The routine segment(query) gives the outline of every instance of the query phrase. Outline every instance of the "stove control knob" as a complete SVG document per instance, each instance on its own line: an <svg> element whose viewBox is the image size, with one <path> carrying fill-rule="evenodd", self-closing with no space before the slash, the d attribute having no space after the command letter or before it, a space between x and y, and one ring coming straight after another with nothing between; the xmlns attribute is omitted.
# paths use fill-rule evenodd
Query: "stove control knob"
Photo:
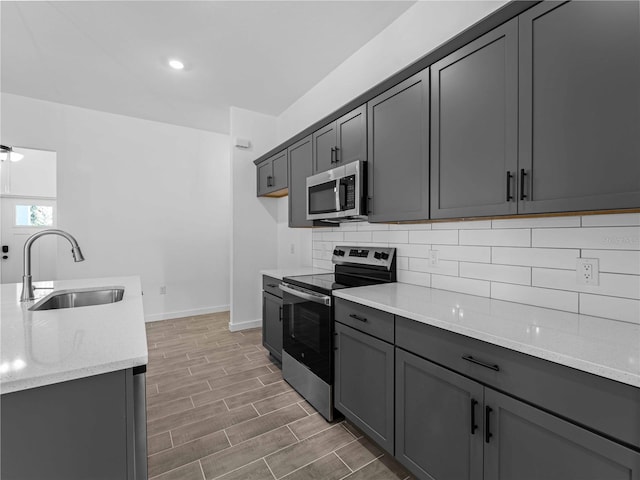
<svg viewBox="0 0 640 480"><path fill-rule="evenodd" d="M382 254L379 252L375 252L374 254L374 258L377 260L381 259L382 258Z"/></svg>
<svg viewBox="0 0 640 480"><path fill-rule="evenodd" d="M389 254L385 252L382 252L380 255L383 260L387 260L389 258Z"/></svg>
<svg viewBox="0 0 640 480"><path fill-rule="evenodd" d="M333 254L336 256L344 256L345 254L346 253L342 250L338 249L334 249Z"/></svg>

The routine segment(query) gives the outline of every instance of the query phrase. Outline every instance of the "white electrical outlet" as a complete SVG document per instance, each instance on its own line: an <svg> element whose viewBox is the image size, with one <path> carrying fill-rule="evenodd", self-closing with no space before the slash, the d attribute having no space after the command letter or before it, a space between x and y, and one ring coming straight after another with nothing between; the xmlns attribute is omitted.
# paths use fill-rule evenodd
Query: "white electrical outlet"
<svg viewBox="0 0 640 480"><path fill-rule="evenodd" d="M599 285L599 259L595 258L577 258L576 266L577 284L580 285L590 285L595 286Z"/></svg>
<svg viewBox="0 0 640 480"><path fill-rule="evenodd" d="M161 286L160 289L160 295L166 295L167 291L166 286Z"/></svg>
<svg viewBox="0 0 640 480"><path fill-rule="evenodd" d="M438 250L429 250L429 265L432 266L437 266L439 262L439 259Z"/></svg>

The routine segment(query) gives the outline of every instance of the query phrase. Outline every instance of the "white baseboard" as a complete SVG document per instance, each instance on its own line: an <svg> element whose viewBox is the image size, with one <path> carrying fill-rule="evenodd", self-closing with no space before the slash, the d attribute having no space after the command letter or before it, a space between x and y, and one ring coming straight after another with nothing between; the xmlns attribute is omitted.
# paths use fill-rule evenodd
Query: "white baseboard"
<svg viewBox="0 0 640 480"><path fill-rule="evenodd" d="M229 330L232 332L243 330L260 327L262 326L262 319L257 319L257 320L241 322L239 323L233 323L229 322Z"/></svg>
<svg viewBox="0 0 640 480"><path fill-rule="evenodd" d="M145 322L152 322L185 317L229 311L230 307L229 305L223 305L219 306L215 306L186 310L145 315Z"/></svg>

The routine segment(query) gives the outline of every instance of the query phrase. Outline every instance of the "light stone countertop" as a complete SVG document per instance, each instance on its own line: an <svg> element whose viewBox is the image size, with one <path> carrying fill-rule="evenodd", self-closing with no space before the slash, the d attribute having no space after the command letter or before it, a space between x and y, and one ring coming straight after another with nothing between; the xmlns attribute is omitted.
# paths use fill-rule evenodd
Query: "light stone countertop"
<svg viewBox="0 0 640 480"><path fill-rule="evenodd" d="M35 287L54 287L47 289L36 289L36 301L20 303L21 284L0 284L1 312L0 393L4 394L147 364L148 356L140 279L136 276L107 278L34 282ZM122 301L110 304L42 311L28 311L30 306L53 291L92 287L109 287L124 286L125 292Z"/></svg>
<svg viewBox="0 0 640 480"><path fill-rule="evenodd" d="M334 296L348 300L506 348L640 388L640 325L515 303L400 283L391 283L364 287L359 287L334 291Z"/></svg>
<svg viewBox="0 0 640 480"><path fill-rule="evenodd" d="M305 275L320 274L333 273L333 271L314 267L294 267L296 268L275 269L265 270L261 270L260 273L261 275L265 275L281 280L286 276L296 276Z"/></svg>

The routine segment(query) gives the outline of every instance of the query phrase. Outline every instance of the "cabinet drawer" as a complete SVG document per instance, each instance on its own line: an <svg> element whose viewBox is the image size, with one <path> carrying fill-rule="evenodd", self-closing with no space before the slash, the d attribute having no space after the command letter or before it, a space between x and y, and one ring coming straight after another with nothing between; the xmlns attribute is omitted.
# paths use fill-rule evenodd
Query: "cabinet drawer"
<svg viewBox="0 0 640 480"><path fill-rule="evenodd" d="M282 291L278 287L281 282L280 280L269 276L263 275L263 290L282 299Z"/></svg>
<svg viewBox="0 0 640 480"><path fill-rule="evenodd" d="M394 315L389 313L385 312L339 298L335 298L335 320L363 332L393 344L394 340Z"/></svg>
<svg viewBox="0 0 640 480"><path fill-rule="evenodd" d="M556 414L572 420L586 427L640 449L640 389L601 377L500 347L401 317L396 318L396 345L404 349L501 391Z"/></svg>

